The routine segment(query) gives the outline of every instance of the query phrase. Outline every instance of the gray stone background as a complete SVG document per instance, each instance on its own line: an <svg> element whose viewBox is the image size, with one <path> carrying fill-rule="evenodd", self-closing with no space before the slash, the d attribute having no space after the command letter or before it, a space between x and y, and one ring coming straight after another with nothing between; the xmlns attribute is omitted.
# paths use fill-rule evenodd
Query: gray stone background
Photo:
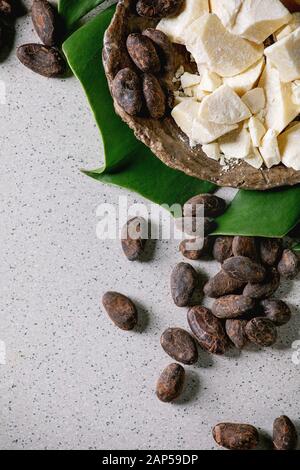
<svg viewBox="0 0 300 470"><path fill-rule="evenodd" d="M169 294L169 276L173 265L181 260L176 242L158 241L150 262L130 263L124 258L118 241L100 241L96 236L96 209L100 203L109 202L117 207L119 195L127 195L130 203L145 202L142 198L115 187L104 186L82 175L78 169L99 167L103 156L100 138L82 90L75 78L63 80L48 80L32 73L17 62L14 50L0 66L0 79L6 83L6 105L0 105L0 241L1 251L0 274L0 340L6 344L6 364L0 365L0 449L215 449L211 433L212 426L222 420L254 423L265 433L271 433L273 419L285 412L299 425L299 365L292 363L292 342L300 339L299 280L282 285L278 295L292 306L293 320L281 329L278 343L272 348L258 351L249 349L240 354L232 352L224 357L210 356L201 351L198 365L188 368L187 385L182 399L174 405L159 403L153 392L159 371L171 361L159 346L160 333L168 326L186 326L186 310L174 307ZM124 333L113 326L99 305L102 293L112 288L131 296L140 306L141 324L137 332ZM17 22L16 45L37 40L28 15ZM211 275L219 269L215 262L202 262L194 264L202 275ZM229 199L232 191L222 191Z"/></svg>

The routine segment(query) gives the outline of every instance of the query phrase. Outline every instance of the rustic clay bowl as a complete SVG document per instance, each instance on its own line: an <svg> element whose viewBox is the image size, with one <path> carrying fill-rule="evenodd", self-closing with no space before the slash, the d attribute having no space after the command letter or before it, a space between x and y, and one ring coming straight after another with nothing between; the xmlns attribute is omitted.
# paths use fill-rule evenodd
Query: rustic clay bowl
<svg viewBox="0 0 300 470"><path fill-rule="evenodd" d="M134 132L136 137L151 149L158 158L168 166L200 179L210 181L221 186L229 186L237 188L265 190L286 185L294 185L300 182L300 172L286 167L281 164L270 169L263 168L258 170L239 160L228 168L224 168L217 162L207 157L199 146L192 149L185 134L180 130L170 115L161 120L155 120L151 118L139 117L133 117L127 114L114 99L114 105L116 112L128 125ZM110 90L111 90L113 80L118 71L126 67L134 67L128 55L126 48L126 41L127 35L133 32L140 32L149 27L155 27L158 21L139 17L135 10L136 0L120 0L117 6L116 12L104 37L103 62ZM184 65L185 70L193 72L194 67L186 50L183 46L174 46L176 66ZM167 87L172 87L172 75L166 74L160 77Z"/></svg>

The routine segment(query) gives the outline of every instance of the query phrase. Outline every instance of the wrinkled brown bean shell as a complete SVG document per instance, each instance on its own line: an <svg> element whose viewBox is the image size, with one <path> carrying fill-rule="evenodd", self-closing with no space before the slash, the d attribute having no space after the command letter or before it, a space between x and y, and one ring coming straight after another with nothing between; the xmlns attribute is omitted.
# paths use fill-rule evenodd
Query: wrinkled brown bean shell
<svg viewBox="0 0 300 470"><path fill-rule="evenodd" d="M214 259L221 263L222 263L233 255L232 250L233 237L229 236L223 236L221 237L217 237L214 244L213 253Z"/></svg>
<svg viewBox="0 0 300 470"><path fill-rule="evenodd" d="M226 209L226 201L218 196L210 194L200 194L190 199L186 202L184 206L183 211L185 217L195 217L202 216L203 214L202 210L204 209L204 216L210 218L218 217L224 213Z"/></svg>
<svg viewBox="0 0 300 470"><path fill-rule="evenodd" d="M143 229L146 225L145 219L138 217L134 217L127 222L122 229L121 236L121 243L123 251L126 256L130 261L134 261L140 258L144 251L146 243L146 239L142 238ZM133 238L131 235L131 230L133 230Z"/></svg>
<svg viewBox="0 0 300 470"><path fill-rule="evenodd" d="M187 317L188 323L195 337L202 348L214 354L224 354L229 346L228 341L221 321L214 316L211 311L204 307L200 306L194 306L188 312Z"/></svg>
<svg viewBox="0 0 300 470"><path fill-rule="evenodd" d="M46 0L34 0L32 4L32 8L31 13L32 21L37 34L43 43L48 46L56 46L59 39L59 28L58 17L56 9Z"/></svg>
<svg viewBox="0 0 300 470"><path fill-rule="evenodd" d="M156 390L157 397L163 402L171 402L180 396L184 386L185 376L185 370L181 365L173 363L169 365L164 369L159 378L157 383Z"/></svg>
<svg viewBox="0 0 300 470"><path fill-rule="evenodd" d="M283 244L282 239L262 238L260 241L260 254L261 260L264 265L271 266L275 266L278 262L281 256L283 248Z"/></svg>
<svg viewBox="0 0 300 470"><path fill-rule="evenodd" d="M21 63L30 69L34 72L47 77L58 77L64 74L66 69L66 63L64 59L58 50L52 47L41 45L43 44L28 44L20 46L17 50L17 56Z"/></svg>
<svg viewBox="0 0 300 470"><path fill-rule="evenodd" d="M247 324L247 320L231 319L227 319L226 322L225 326L226 332L231 341L234 345L235 347L239 349L243 349L247 343L248 339L245 330Z"/></svg>
<svg viewBox="0 0 300 470"><path fill-rule="evenodd" d="M273 426L273 442L275 450L294 450L297 448L298 436L295 426L292 422L288 417L283 415L275 419Z"/></svg>
<svg viewBox="0 0 300 470"><path fill-rule="evenodd" d="M221 319L227 319L239 317L253 309L255 306L255 301L249 297L241 295L226 295L228 296L221 297L214 301L212 308L212 313L217 317Z"/></svg>
<svg viewBox="0 0 300 470"><path fill-rule="evenodd" d="M204 293L209 297L214 298L218 298L226 295L233 294L239 294L245 286L245 282L239 280L231 277L224 271L222 270L218 273L207 282L204 287Z"/></svg>
<svg viewBox="0 0 300 470"><path fill-rule="evenodd" d="M196 363L198 359L198 352L197 347L195 341L191 335L187 331L180 328L169 328L165 330L161 336L160 342L162 347L167 354L178 362L189 365Z"/></svg>
<svg viewBox="0 0 300 470"><path fill-rule="evenodd" d="M147 73L158 73L161 68L160 60L157 53L154 45L152 41L147 37L141 34L133 33L128 36L126 44L128 53L135 64L142 72Z"/></svg>
<svg viewBox="0 0 300 470"><path fill-rule="evenodd" d="M166 98L163 90L158 80L154 75L150 74L143 74L143 92L147 108L151 117L154 119L161 119L165 115L166 109Z"/></svg>
<svg viewBox="0 0 300 470"><path fill-rule="evenodd" d="M254 261L247 257L240 256L236 256L225 260L222 266L223 270L230 276L242 281L249 282L261 282L265 279L266 275L266 271L264 267L258 263L254 262Z"/></svg>
<svg viewBox="0 0 300 470"><path fill-rule="evenodd" d="M277 326L283 325L289 322L291 318L291 311L288 305L284 302L280 300L274 299L266 299L261 302L262 309L265 316L270 320Z"/></svg>
<svg viewBox="0 0 300 470"><path fill-rule="evenodd" d="M156 29L152 28L148 28L141 33L151 39L155 46L161 63L166 72L172 72L175 68L174 49L172 44L168 37L162 32Z"/></svg>
<svg viewBox="0 0 300 470"><path fill-rule="evenodd" d="M251 342L259 346L264 347L270 347L276 342L277 338L277 330L272 321L266 318L256 317L251 320L247 323L245 331L248 338Z"/></svg>
<svg viewBox="0 0 300 470"><path fill-rule="evenodd" d="M183 262L176 265L172 272L171 277L171 291L174 302L178 307L183 307L189 305L192 299L193 295L198 283L198 278L197 273L193 267L189 264Z"/></svg>
<svg viewBox="0 0 300 470"><path fill-rule="evenodd" d="M292 250L286 249L283 253L282 257L278 265L278 271L281 276L287 279L293 280L291 279L293 279L298 275L300 266L299 262L299 258L297 256Z"/></svg>
<svg viewBox="0 0 300 470"><path fill-rule="evenodd" d="M211 254L212 240L210 237L206 237L203 239L190 239L184 240L179 244L179 249L184 257L191 260L198 260ZM189 248L195 245L192 250Z"/></svg>
<svg viewBox="0 0 300 470"><path fill-rule="evenodd" d="M267 298L271 296L276 292L279 287L280 283L280 276L275 268L271 268L266 277L263 283L248 283L245 288L243 292L244 295L250 297L254 299L263 299Z"/></svg>
<svg viewBox="0 0 300 470"><path fill-rule="evenodd" d="M213 429L213 437L217 444L225 448L232 450L248 450L256 448L258 444L259 438L257 429L253 426L246 424L224 423L218 423Z"/></svg>
<svg viewBox="0 0 300 470"><path fill-rule="evenodd" d="M162 18L170 16L174 16L179 13L183 6L185 0L138 0L136 8L138 15L149 18Z"/></svg>
<svg viewBox="0 0 300 470"><path fill-rule="evenodd" d="M117 292L109 291L104 294L102 301L104 307L111 320L121 329L126 330L132 330L135 326L137 324L138 316L136 308L133 302L129 298L124 295Z"/></svg>
<svg viewBox="0 0 300 470"><path fill-rule="evenodd" d="M133 116L138 115L141 111L143 104L142 84L140 79L136 73L128 68L119 71L115 77L113 82L112 89L113 96L126 113Z"/></svg>
<svg viewBox="0 0 300 470"><path fill-rule="evenodd" d="M258 252L256 239L253 237L249 237L235 236L233 240L232 248L234 257L235 256L244 256L256 261L260 258Z"/></svg>

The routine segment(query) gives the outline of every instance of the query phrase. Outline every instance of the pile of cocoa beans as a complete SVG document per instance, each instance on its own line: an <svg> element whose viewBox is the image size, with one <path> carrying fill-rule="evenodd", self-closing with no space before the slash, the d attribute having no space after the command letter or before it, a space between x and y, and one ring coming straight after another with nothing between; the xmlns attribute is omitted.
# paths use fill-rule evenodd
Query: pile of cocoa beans
<svg viewBox="0 0 300 470"><path fill-rule="evenodd" d="M176 306L189 308L187 312L187 322L191 331L176 327L167 328L161 335L160 342L163 349L176 363L169 364L160 374L156 387L157 397L164 402L171 402L178 398L183 390L185 382L185 370L183 366L195 364L198 360L198 346L212 354L225 354L231 346L242 350L249 342L261 348L272 346L276 341L278 335L277 328L287 323L291 317L290 307L281 300L273 297L280 284L280 278L293 279L299 274L300 264L297 256L290 248L285 248L282 240L278 239L231 236L216 237L209 235L217 225L214 219L226 211L226 202L216 195L203 194L190 199L184 206L183 217L193 221L191 225L198 226L199 220L194 224L193 219L202 219L201 224L204 228L205 237L191 240L196 243L190 251L191 238L184 240L180 243L179 249L183 256L192 261L214 259L221 263L221 270L202 287L198 273L189 262L181 262L174 267L171 274L171 295ZM229 449L252 449L258 445L258 432L253 426L228 423L222 423L214 427L213 435L217 443ZM102 303L111 320L122 330L132 330L138 323L138 312L133 302L126 296L117 292L108 292L103 295ZM128 221L122 230L122 249L129 261L141 260L146 246L146 239L143 235L147 228L146 221L141 217L134 217ZM274 424L274 448L287 450L296 447L297 433L289 418L284 416L277 419ZM214 299L210 309L194 301L197 290L208 297Z"/></svg>
<svg viewBox="0 0 300 470"><path fill-rule="evenodd" d="M173 45L167 36L162 32L153 28L149 28L141 32L134 32L128 35L126 42L126 47L128 55L128 61L129 66L119 71L114 78L112 88L112 93L114 98L120 107L128 114L132 116L150 117L154 119L158 120L164 117L169 106L172 106L172 100L173 96L170 91L170 87L164 78L169 73L173 74L175 66L174 53ZM155 19L177 15L180 11L184 3L184 0L169 0L165 1L159 0L154 1L144 0L137 1L136 10L139 16Z"/></svg>
<svg viewBox="0 0 300 470"><path fill-rule="evenodd" d="M59 48L63 37L63 29L62 21L55 7L46 0L33 0L31 11L31 16L34 28L42 43L42 44L35 43L25 44L17 48L17 56L21 63L34 72L46 77L60 77L66 72L66 62Z"/></svg>

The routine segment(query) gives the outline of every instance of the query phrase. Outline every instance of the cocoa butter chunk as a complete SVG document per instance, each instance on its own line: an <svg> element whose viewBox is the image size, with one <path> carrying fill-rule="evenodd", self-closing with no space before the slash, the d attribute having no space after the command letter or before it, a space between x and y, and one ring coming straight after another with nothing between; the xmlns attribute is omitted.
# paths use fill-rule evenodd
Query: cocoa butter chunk
<svg viewBox="0 0 300 470"><path fill-rule="evenodd" d="M132 116L138 115L141 111L143 103L142 83L140 79L136 73L129 68L125 68L118 72L114 79L112 87L112 93L119 106L128 114Z"/></svg>
<svg viewBox="0 0 300 470"><path fill-rule="evenodd" d="M189 309L187 316L188 323L195 337L202 348L214 354L224 354L229 346L225 331L221 321L214 316L211 311L204 307L200 306L196 306Z"/></svg>
<svg viewBox="0 0 300 470"><path fill-rule="evenodd" d="M220 237L217 237L215 241L213 251L213 255L214 259L221 263L222 263L233 255L232 250L233 237L229 236L224 236Z"/></svg>
<svg viewBox="0 0 300 470"><path fill-rule="evenodd" d="M209 256L211 252L212 240L210 237L204 237L206 238L190 239L184 240L180 243L179 248L183 256L191 260L198 260L204 257Z"/></svg>
<svg viewBox="0 0 300 470"><path fill-rule="evenodd" d="M121 242L123 251L126 256L130 261L134 261L140 258L145 249L146 241L145 234L147 226L146 220L141 217L134 217L127 222L122 229L121 236Z"/></svg>
<svg viewBox="0 0 300 470"><path fill-rule="evenodd" d="M126 44L128 52L131 58L137 67L142 71L146 73L158 73L161 68L160 60L157 53L154 45L152 41L147 37L141 34L133 33L128 36Z"/></svg>
<svg viewBox="0 0 300 470"><path fill-rule="evenodd" d="M197 347L195 341L191 335L185 330L180 328L169 328L162 333L160 342L162 347L167 354L178 362L189 365L196 363L198 359L198 352Z"/></svg>
<svg viewBox="0 0 300 470"><path fill-rule="evenodd" d="M154 75L150 74L143 74L143 92L147 108L151 117L154 119L161 119L165 115L166 109L166 97L162 88L158 80Z"/></svg>
<svg viewBox="0 0 300 470"><path fill-rule="evenodd" d="M66 63L63 57L59 51L55 48L48 46L40 44L26 44L21 46L17 50L17 56L21 63L27 67L34 72L46 77L57 77L61 76L65 73L66 69Z"/></svg>
<svg viewBox="0 0 300 470"><path fill-rule="evenodd" d="M31 15L33 24L36 32L43 43L48 46L54 46L58 44L60 33L60 27L58 19L58 15L56 9L46 0L34 0L32 4Z"/></svg>
<svg viewBox="0 0 300 470"><path fill-rule="evenodd" d="M262 306L264 316L273 322L276 326L280 326L285 324L289 322L291 318L291 311L288 305L284 302L280 300L276 299L268 299L261 301L261 308Z"/></svg>
<svg viewBox="0 0 300 470"><path fill-rule="evenodd" d="M178 307L184 307L189 305L192 299L193 295L198 283L198 276L196 271L190 264L182 262L176 265L172 272L171 277L171 291L174 302Z"/></svg>
<svg viewBox="0 0 300 470"><path fill-rule="evenodd" d="M283 243L282 239L270 238L263 238L261 239L260 240L260 254L261 260L264 265L271 266L275 266L278 262L282 254L283 248Z"/></svg>
<svg viewBox="0 0 300 470"><path fill-rule="evenodd" d="M283 251L283 253L282 257L278 265L278 270L280 275L285 278L290 280L295 278L298 275L300 267L299 260L298 256L291 250L287 249Z"/></svg>
<svg viewBox="0 0 300 470"><path fill-rule="evenodd" d="M184 368L180 365L175 363L171 363L162 372L158 380L156 388L156 393L158 398L163 402L171 402L180 396L184 386L185 376L185 372Z"/></svg>
<svg viewBox="0 0 300 470"><path fill-rule="evenodd" d="M212 313L217 317L221 319L227 319L239 317L253 309L255 306L255 300L248 297L241 295L228 295L218 299L214 301L212 308Z"/></svg>
<svg viewBox="0 0 300 470"><path fill-rule="evenodd" d="M294 424L288 417L283 415L275 419L273 426L273 442L275 450L296 450L298 441L298 436L297 431Z"/></svg>
<svg viewBox="0 0 300 470"><path fill-rule="evenodd" d="M137 323L138 317L137 310L133 302L129 298L124 295L117 292L109 291L104 294L102 301L104 307L108 315L115 325L124 330L132 330Z"/></svg>
<svg viewBox="0 0 300 470"><path fill-rule="evenodd" d="M259 440L259 435L257 430L254 426L246 424L226 423L218 423L213 429L213 437L218 445L230 450L249 450L254 449L257 447Z"/></svg>
<svg viewBox="0 0 300 470"><path fill-rule="evenodd" d="M248 339L245 330L247 324L247 320L233 319L227 319L226 322L225 326L226 332L229 338L236 348L240 350L244 348L248 341Z"/></svg>
<svg viewBox="0 0 300 470"><path fill-rule="evenodd" d="M175 52L172 44L168 37L163 32L153 28L149 28L145 30L141 33L151 39L154 44L162 65L166 72L170 72L174 71L175 67Z"/></svg>
<svg viewBox="0 0 300 470"><path fill-rule="evenodd" d="M179 13L184 4L185 0L138 0L136 7L137 12L140 16L148 18L162 18L170 16L174 16Z"/></svg>
<svg viewBox="0 0 300 470"><path fill-rule="evenodd" d="M186 202L184 206L183 211L185 217L196 217L203 216L210 218L218 217L224 213L226 209L226 201L220 197L210 194L201 194L191 198Z"/></svg>
<svg viewBox="0 0 300 470"><path fill-rule="evenodd" d="M240 293L245 286L245 282L239 280L231 277L224 271L222 270L218 273L207 282L204 287L204 293L209 297L214 298L218 298L230 294L236 294Z"/></svg>
<svg viewBox="0 0 300 470"><path fill-rule="evenodd" d="M265 280L261 283L248 283L245 287L243 293L246 296L250 297L254 299L263 299L267 298L271 296L276 292L279 287L280 283L280 276L276 268L271 268L267 273Z"/></svg>
<svg viewBox="0 0 300 470"><path fill-rule="evenodd" d="M277 338L277 330L273 322L269 319L260 317L256 317L251 320L247 323L245 331L248 338L251 342L259 346L264 347L270 347L276 342Z"/></svg>
<svg viewBox="0 0 300 470"><path fill-rule="evenodd" d="M223 264L222 268L230 276L245 282L263 282L266 276L266 271L263 266L247 257L241 256L236 256L226 260Z"/></svg>
<svg viewBox="0 0 300 470"><path fill-rule="evenodd" d="M255 261L257 261L259 257L258 254L257 243L255 238L253 237L249 237L235 236L233 240L232 249L234 257L235 256L244 256L249 258Z"/></svg>

